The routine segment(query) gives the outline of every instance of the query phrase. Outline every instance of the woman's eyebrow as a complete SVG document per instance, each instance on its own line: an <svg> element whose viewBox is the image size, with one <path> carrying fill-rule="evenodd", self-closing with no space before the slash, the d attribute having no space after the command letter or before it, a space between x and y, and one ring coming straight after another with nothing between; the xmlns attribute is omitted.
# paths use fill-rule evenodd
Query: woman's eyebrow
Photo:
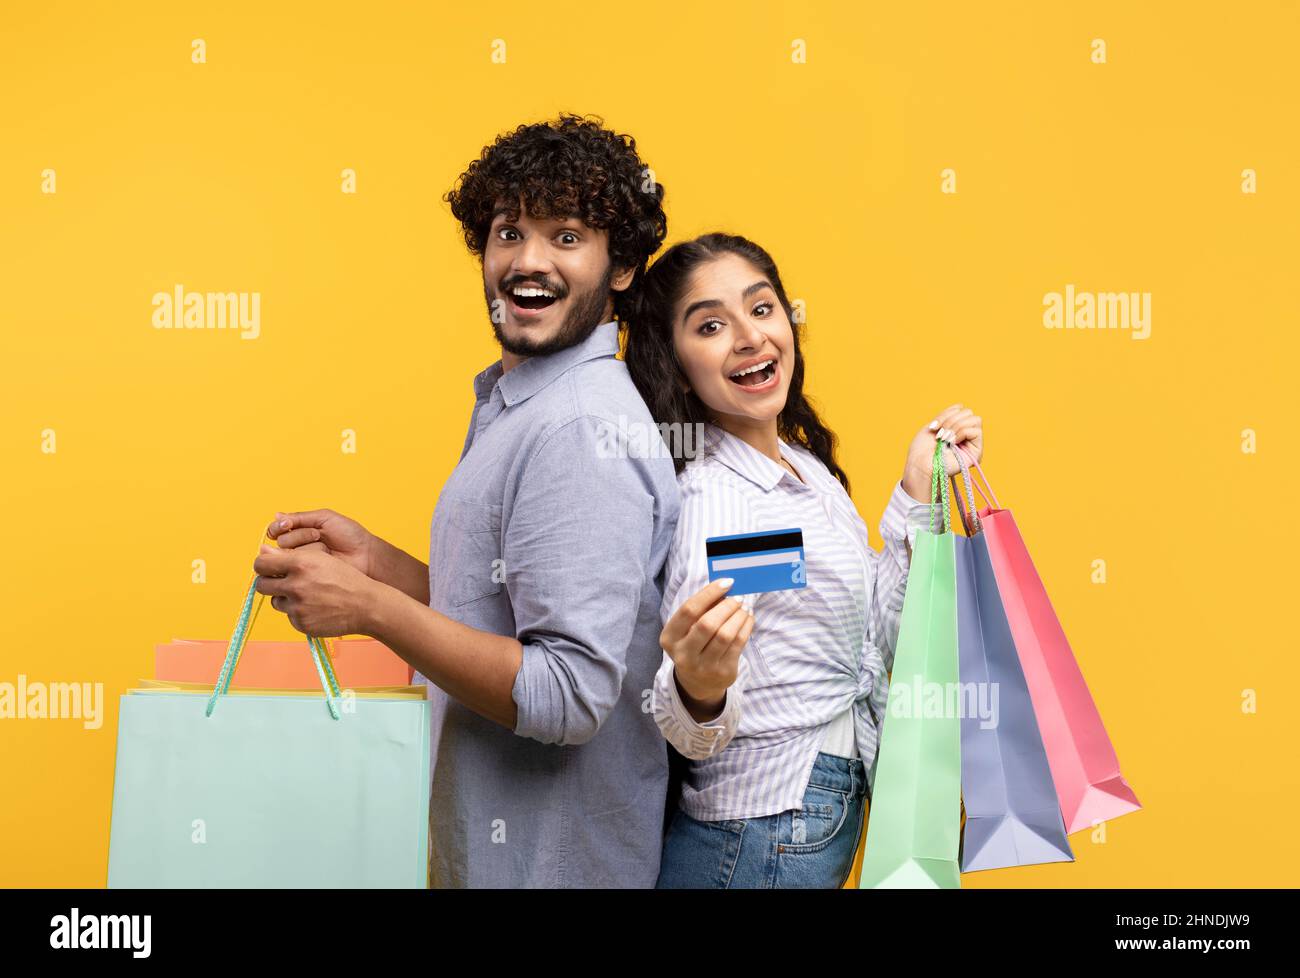
<svg viewBox="0 0 1300 978"><path fill-rule="evenodd" d="M709 308L723 305L722 301L718 299L704 299L690 304L682 314L683 321L689 319L692 314L702 308ZM747 297L764 288L773 288L766 279L755 282L747 287L742 294L742 299Z"/></svg>
<svg viewBox="0 0 1300 978"><path fill-rule="evenodd" d="M720 299L707 299L705 300L699 300L690 304L684 311L682 315L682 321L688 320L692 314L700 309L723 305Z"/></svg>

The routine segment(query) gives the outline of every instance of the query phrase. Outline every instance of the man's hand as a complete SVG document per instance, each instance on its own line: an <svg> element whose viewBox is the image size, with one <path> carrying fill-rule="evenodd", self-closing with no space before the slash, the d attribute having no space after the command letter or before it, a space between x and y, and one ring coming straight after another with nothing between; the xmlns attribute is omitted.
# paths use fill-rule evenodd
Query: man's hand
<svg viewBox="0 0 1300 978"><path fill-rule="evenodd" d="M341 559L368 577L374 577L373 557L375 537L358 522L328 509L288 513L278 513L268 528L267 535L276 541L282 550L319 551Z"/></svg>
<svg viewBox="0 0 1300 978"><path fill-rule="evenodd" d="M280 550L263 543L252 568L257 575L256 591L272 596L271 606L286 614L294 628L306 635L323 638L354 634L370 634L371 613L376 603L375 589L380 586L348 561L318 549Z"/></svg>
<svg viewBox="0 0 1300 978"><path fill-rule="evenodd" d="M737 678L739 658L754 626L754 616L734 598L723 598L731 583L720 580L709 584L687 599L672 615L660 633L661 646L673 661L676 680L684 705L698 723L713 719L722 711L727 691Z"/></svg>

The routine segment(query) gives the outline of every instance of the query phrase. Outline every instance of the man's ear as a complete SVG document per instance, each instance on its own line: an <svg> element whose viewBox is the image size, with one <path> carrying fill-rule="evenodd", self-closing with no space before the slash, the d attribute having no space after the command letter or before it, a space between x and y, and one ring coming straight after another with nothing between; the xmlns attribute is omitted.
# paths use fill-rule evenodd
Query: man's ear
<svg viewBox="0 0 1300 978"><path fill-rule="evenodd" d="M635 274L635 268L629 268L625 269L615 269L614 275L611 277L610 288L614 291L624 291L630 286Z"/></svg>

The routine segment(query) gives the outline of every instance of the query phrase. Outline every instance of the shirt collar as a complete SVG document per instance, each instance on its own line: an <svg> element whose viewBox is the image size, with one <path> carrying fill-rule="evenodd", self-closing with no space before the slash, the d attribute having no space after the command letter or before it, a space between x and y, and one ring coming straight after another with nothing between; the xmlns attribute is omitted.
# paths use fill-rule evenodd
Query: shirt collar
<svg viewBox="0 0 1300 978"><path fill-rule="evenodd" d="M530 357L508 372L504 370L500 359L476 375L473 384L476 397L481 400L489 396L494 386L499 386L505 406L511 406L530 397L572 368L583 362L617 354L619 347L619 327L617 321L612 320L596 327L585 340L563 350L540 357Z"/></svg>
<svg viewBox="0 0 1300 978"><path fill-rule="evenodd" d="M714 458L765 491L773 490L783 479L788 479L794 488L812 490L812 483L799 480L783 466L760 452L742 439L711 423L708 429L713 437L712 445ZM789 444L778 438L783 453L788 459L796 457ZM797 466L805 481L812 478L807 465Z"/></svg>

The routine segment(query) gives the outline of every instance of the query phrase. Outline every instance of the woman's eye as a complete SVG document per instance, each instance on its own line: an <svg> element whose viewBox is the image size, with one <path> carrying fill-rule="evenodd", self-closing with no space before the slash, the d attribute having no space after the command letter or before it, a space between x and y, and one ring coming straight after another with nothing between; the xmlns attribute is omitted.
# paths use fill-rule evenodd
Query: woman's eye
<svg viewBox="0 0 1300 978"><path fill-rule="evenodd" d="M716 320L709 320L699 326L699 332L704 335L714 335L718 329L722 328L722 323ZM708 327L717 327L717 329L711 329Z"/></svg>
<svg viewBox="0 0 1300 978"><path fill-rule="evenodd" d="M765 315L771 311L772 307L772 303L764 301L756 305L754 310L756 314Z"/></svg>

